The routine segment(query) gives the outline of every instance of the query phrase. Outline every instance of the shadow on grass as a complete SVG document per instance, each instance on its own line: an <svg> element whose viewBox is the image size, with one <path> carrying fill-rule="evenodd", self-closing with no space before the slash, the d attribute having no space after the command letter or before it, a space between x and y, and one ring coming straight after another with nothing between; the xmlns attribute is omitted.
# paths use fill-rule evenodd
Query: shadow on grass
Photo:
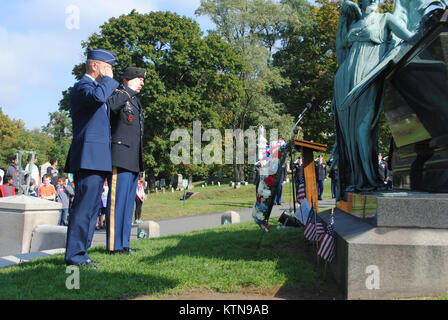
<svg viewBox="0 0 448 320"><path fill-rule="evenodd" d="M151 243L155 254L142 257L140 262L150 265L159 264L165 266L169 266L179 259L183 261L182 267L190 273L191 283L198 287L205 287L217 291L228 292L249 286L269 287L275 285L299 286L305 284L314 284L317 275L312 264L304 259L302 247L303 243L303 233L296 228L277 229L278 222L274 222L271 232L267 233L260 230L258 226L248 224L224 226L187 234L167 236L160 239L169 240L174 244L159 251L157 243L159 239L144 240ZM223 278L220 282L217 278Z"/></svg>
<svg viewBox="0 0 448 320"><path fill-rule="evenodd" d="M66 284L72 285L76 283L72 280L75 274L72 270L67 271L63 256L59 255L49 258L39 259L0 270L0 300L8 299L15 300L57 300L62 299L67 300L114 299L125 299L142 295L154 295L166 293L170 289L175 288L179 283L175 280L134 268L123 269L122 265L118 266L110 262L101 262L97 270L90 268L79 268L79 289L68 289ZM91 256L97 256L102 251L93 249Z"/></svg>

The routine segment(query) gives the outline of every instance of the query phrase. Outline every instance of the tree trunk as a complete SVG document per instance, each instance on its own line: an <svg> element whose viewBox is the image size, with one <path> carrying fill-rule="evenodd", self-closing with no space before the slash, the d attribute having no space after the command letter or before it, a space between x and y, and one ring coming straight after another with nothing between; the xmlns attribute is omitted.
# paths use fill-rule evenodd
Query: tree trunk
<svg viewBox="0 0 448 320"><path fill-rule="evenodd" d="M155 182L156 182L154 170L152 167L149 167L148 171L149 185L149 190L151 191L155 191Z"/></svg>

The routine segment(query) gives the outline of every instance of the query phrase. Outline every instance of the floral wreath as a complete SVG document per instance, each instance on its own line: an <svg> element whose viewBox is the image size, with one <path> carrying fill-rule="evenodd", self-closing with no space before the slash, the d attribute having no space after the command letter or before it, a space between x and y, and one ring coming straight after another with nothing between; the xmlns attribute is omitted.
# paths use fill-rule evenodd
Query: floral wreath
<svg viewBox="0 0 448 320"><path fill-rule="evenodd" d="M281 150L286 148L286 142L280 138L279 140L270 142L263 154L262 159L259 160L257 164L259 166L260 174L260 179L258 186L256 197L257 200L253 207L252 216L256 224L258 224L264 231L269 232L270 230L268 226L267 219L272 208L274 193L278 185L281 175L277 173L284 163L286 156L286 152Z"/></svg>

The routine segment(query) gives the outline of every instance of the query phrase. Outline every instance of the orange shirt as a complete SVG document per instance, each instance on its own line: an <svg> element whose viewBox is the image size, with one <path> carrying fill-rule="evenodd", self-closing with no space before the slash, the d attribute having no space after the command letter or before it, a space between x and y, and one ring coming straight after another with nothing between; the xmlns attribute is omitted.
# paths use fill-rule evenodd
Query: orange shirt
<svg viewBox="0 0 448 320"><path fill-rule="evenodd" d="M51 185L51 184L47 186L43 185L39 188L39 197L45 196L47 197L53 195L53 194L56 195L56 191L53 185Z"/></svg>

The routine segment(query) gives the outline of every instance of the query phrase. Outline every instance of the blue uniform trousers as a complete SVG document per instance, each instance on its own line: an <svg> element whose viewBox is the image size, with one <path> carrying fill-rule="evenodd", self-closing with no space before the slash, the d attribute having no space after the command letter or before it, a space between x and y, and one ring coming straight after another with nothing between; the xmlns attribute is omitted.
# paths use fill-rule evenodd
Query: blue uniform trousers
<svg viewBox="0 0 448 320"><path fill-rule="evenodd" d="M317 186L318 200L322 200L322 196L324 191L324 180L317 180Z"/></svg>
<svg viewBox="0 0 448 320"><path fill-rule="evenodd" d="M103 185L106 178L109 173L103 171L81 170L75 174L75 195L69 216L69 222L67 232L67 237L65 259L66 265L78 265L91 258L88 255L87 250L91 245L96 223L98 203L101 201L101 194L103 190Z"/></svg>
<svg viewBox="0 0 448 320"><path fill-rule="evenodd" d="M138 178L138 173L125 170L117 167L113 167L112 175L108 177L109 192L106 216L107 229L106 230L106 246L108 251L124 250L122 248L129 248L129 244L132 226L132 220L134 208L136 193Z"/></svg>

